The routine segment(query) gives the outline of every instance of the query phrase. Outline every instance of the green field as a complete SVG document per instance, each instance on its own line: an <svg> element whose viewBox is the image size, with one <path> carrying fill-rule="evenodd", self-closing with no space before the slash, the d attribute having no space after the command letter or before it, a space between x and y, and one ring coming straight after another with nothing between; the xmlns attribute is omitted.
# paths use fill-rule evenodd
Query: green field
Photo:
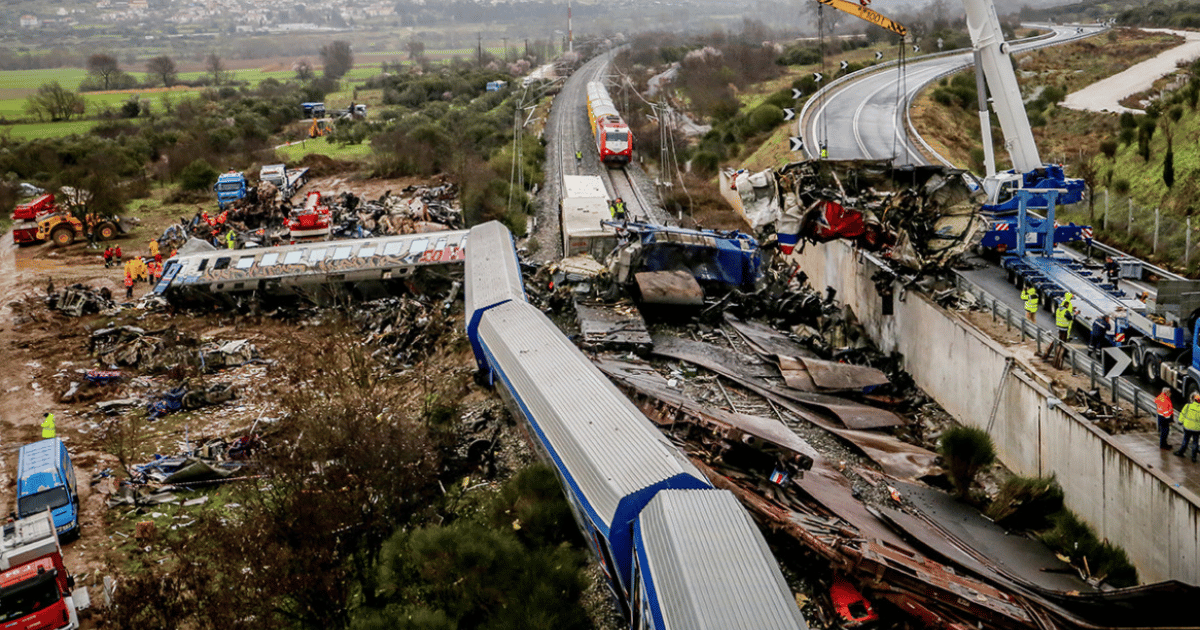
<svg viewBox="0 0 1200 630"><path fill-rule="evenodd" d="M287 163L295 163L308 154L318 154L341 160L352 160L363 159L371 154L370 146L365 143L357 145L341 145L329 142L323 139L313 139L283 147L276 148L276 154Z"/></svg>
<svg viewBox="0 0 1200 630"><path fill-rule="evenodd" d="M86 134L99 121L91 120L48 123L35 123L0 126L0 134L10 134L12 138L26 140L41 138L54 138L68 136L74 134Z"/></svg>

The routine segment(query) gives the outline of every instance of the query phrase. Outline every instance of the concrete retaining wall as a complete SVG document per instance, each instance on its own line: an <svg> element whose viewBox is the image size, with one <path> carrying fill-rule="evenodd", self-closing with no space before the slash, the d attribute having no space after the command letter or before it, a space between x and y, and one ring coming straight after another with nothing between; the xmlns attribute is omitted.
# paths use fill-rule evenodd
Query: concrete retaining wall
<svg viewBox="0 0 1200 630"><path fill-rule="evenodd" d="M881 301L869 279L878 268L873 259L858 253L844 242L832 242L793 255L818 291L833 286L843 304L850 306L882 350L901 352L915 381L961 423L987 429L997 393L1002 397L990 430L1000 458L1007 467L1023 475L1056 475L1066 494L1067 505L1095 528L1098 534L1125 549L1144 583L1172 578L1200 584L1200 497L1182 488L1156 470L1140 464L1104 433L1066 406L1049 406L1050 391L1038 380L1036 366L1029 365L954 312L944 310L922 295L906 293L897 284L893 316L882 316ZM1000 385L1009 358L1015 362L1002 389Z"/></svg>

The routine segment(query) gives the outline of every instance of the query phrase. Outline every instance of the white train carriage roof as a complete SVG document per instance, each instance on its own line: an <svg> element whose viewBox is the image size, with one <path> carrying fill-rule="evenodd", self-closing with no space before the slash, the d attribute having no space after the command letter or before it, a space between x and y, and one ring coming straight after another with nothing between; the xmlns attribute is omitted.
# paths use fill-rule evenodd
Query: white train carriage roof
<svg viewBox="0 0 1200 630"><path fill-rule="evenodd" d="M722 489L660 492L645 508L636 526L638 562L657 627L672 630L807 630L807 625L762 535L733 495Z"/></svg>
<svg viewBox="0 0 1200 630"><path fill-rule="evenodd" d="M472 246L466 257L465 270L465 315L469 331L477 318L476 312L509 300L526 301L522 278L512 236L509 230L500 222L493 221L470 228L469 239Z"/></svg>
<svg viewBox="0 0 1200 630"><path fill-rule="evenodd" d="M598 176L563 175L563 198L608 198L608 193L602 179Z"/></svg>
<svg viewBox="0 0 1200 630"><path fill-rule="evenodd" d="M339 282L352 278L363 279L399 277L417 267L461 262L464 258L468 231L457 230L360 239L308 242L275 247L242 249L218 249L179 256L169 260L162 280L155 289L156 294L183 287L198 287L213 291L253 290L262 281L278 281L297 286Z"/></svg>
<svg viewBox="0 0 1200 630"><path fill-rule="evenodd" d="M599 82L590 82L586 85L587 89L588 106L592 116L593 120L608 116L621 117L603 84Z"/></svg>
<svg viewBox="0 0 1200 630"><path fill-rule="evenodd" d="M621 504L626 498L653 487L710 487L703 475L673 447L656 427L570 342L548 318L536 308L524 302L510 302L487 310L478 329L480 338L498 372L526 416L532 418L533 427L594 522L608 531L616 518L634 518L626 512L634 506Z"/></svg>

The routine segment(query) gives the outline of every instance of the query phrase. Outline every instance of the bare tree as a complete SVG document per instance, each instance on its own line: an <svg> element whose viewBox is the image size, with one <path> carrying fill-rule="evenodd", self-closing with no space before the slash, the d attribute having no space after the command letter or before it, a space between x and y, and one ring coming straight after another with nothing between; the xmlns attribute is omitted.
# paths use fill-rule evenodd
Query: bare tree
<svg viewBox="0 0 1200 630"><path fill-rule="evenodd" d="M353 54L349 43L343 40L337 40L321 48L320 55L322 59L324 75L328 78L336 80L344 76L353 66Z"/></svg>
<svg viewBox="0 0 1200 630"><path fill-rule="evenodd" d="M114 78L121 72L116 58L110 55L102 53L99 53L89 56L86 63L88 72L98 78L102 83L104 90L108 90Z"/></svg>
<svg viewBox="0 0 1200 630"><path fill-rule="evenodd" d="M306 58L297 62L294 67L297 79L304 82L311 81L315 76L315 71L311 63Z"/></svg>
<svg viewBox="0 0 1200 630"><path fill-rule="evenodd" d="M175 62L169 57L165 55L152 58L147 62L146 67L148 74L152 75L162 82L165 87L171 87L177 82L177 68Z"/></svg>
<svg viewBox="0 0 1200 630"><path fill-rule="evenodd" d="M219 85L224 82L226 73L224 64L220 56L213 50L206 58L205 65L206 71L211 77L213 85Z"/></svg>
<svg viewBox="0 0 1200 630"><path fill-rule="evenodd" d="M48 118L52 121L69 120L75 116L82 116L85 111L86 102L83 97L76 93L69 91L56 81L41 85L36 94L29 96L26 101L25 112L42 120Z"/></svg>

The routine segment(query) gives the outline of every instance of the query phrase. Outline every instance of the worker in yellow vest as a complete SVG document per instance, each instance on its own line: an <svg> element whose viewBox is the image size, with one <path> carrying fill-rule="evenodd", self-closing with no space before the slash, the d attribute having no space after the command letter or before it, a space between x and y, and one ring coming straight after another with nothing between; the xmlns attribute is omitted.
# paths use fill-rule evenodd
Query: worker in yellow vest
<svg viewBox="0 0 1200 630"><path fill-rule="evenodd" d="M1039 304L1038 295L1036 290L1033 285L1027 285L1020 295L1023 301L1026 312L1026 318L1031 322L1036 324L1036 314Z"/></svg>
<svg viewBox="0 0 1200 630"><path fill-rule="evenodd" d="M1173 453L1178 456L1184 456L1189 440L1192 444L1191 462L1196 462L1197 452L1200 448L1200 393L1192 394L1192 400L1186 404L1180 412L1179 417L1184 429L1184 439L1180 448Z"/></svg>
<svg viewBox="0 0 1200 630"><path fill-rule="evenodd" d="M1055 311L1056 323L1060 341L1065 342L1069 341L1071 326L1073 322L1075 313L1078 313L1078 309L1073 309L1069 302L1064 299Z"/></svg>
<svg viewBox="0 0 1200 630"><path fill-rule="evenodd" d="M43 421L41 424L42 434L42 439L48 439L56 437L56 432L55 428L54 415L50 412L44 412Z"/></svg>

